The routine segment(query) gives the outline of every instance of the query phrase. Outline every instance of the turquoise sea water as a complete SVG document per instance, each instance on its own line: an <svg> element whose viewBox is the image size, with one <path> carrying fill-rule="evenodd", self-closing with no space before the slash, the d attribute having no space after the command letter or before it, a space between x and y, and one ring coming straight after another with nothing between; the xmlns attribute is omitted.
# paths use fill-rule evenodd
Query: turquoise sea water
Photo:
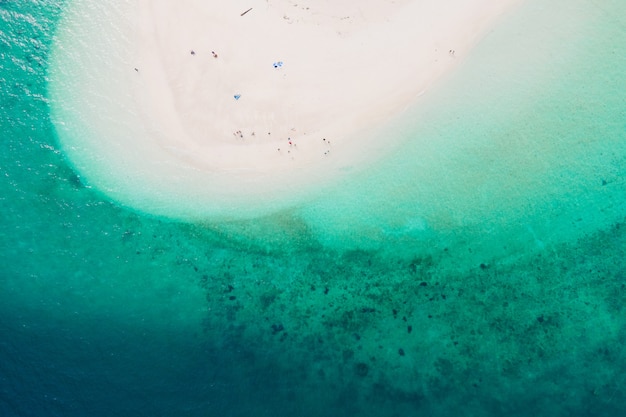
<svg viewBox="0 0 626 417"><path fill-rule="evenodd" d="M427 416L618 416L626 411L625 303L626 299L626 95L626 7L622 2L577 0L546 5L532 1L489 34L464 65L406 113L393 133L407 137L399 149L374 165L340 182L315 201L261 218L246 221L185 223L151 216L113 202L74 169L52 124L48 80L53 36L68 1L0 1L0 215L0 416L156 415L161 416Z"/></svg>

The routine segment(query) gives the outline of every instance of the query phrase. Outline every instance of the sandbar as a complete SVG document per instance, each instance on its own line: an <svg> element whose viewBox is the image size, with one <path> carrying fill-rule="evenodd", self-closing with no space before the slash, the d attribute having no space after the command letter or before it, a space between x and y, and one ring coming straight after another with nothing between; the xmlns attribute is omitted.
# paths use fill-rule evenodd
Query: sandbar
<svg viewBox="0 0 626 417"><path fill-rule="evenodd" d="M103 74L107 87L93 94L94 100L116 103L115 91L124 89L125 111L109 119L134 118L124 124L141 124L125 137L124 129L99 122L102 110L74 103L72 111L56 112L61 138L72 125L69 114L79 112L84 124L101 133L83 133L84 137L100 135L93 145L97 158L84 159L78 152L90 152L90 144L66 144L70 158L90 182L118 201L155 214L177 217L250 217L297 204L344 176L366 169L369 164L405 140L394 133L394 123L448 72L458 66L499 17L513 9L521 0L500 1L478 0L425 1L421 0L305 1L283 0L183 1L117 0L123 7L125 50L111 52L121 43L107 42L96 53L116 66L114 75ZM75 52L82 66L94 52ZM55 106L63 106L63 97L57 98ZM57 95L62 95L64 89L56 87ZM71 34L78 36L78 25Z"/></svg>

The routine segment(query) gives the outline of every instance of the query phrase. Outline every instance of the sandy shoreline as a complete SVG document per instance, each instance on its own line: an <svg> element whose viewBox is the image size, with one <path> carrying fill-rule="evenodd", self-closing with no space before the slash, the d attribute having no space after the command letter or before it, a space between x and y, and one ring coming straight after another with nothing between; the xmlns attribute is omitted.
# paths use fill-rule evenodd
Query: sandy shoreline
<svg viewBox="0 0 626 417"><path fill-rule="evenodd" d="M323 192L325 186L362 170L406 139L399 131L404 111L469 54L472 46L505 14L522 1L454 0L443 4L434 0L367 0L360 2L269 0L235 0L227 2L186 0L184 4L149 0L116 0L106 4L85 1L72 4L55 51L52 90L54 119L69 157L88 182L123 204L156 214L187 219L256 217L307 202Z"/></svg>
<svg viewBox="0 0 626 417"><path fill-rule="evenodd" d="M212 3L189 1L186 7L167 2L140 0L139 5L135 94L149 124L161 133L161 144L179 157L185 157L197 167L221 171L272 172L297 169L330 157L348 160L361 151L363 137L354 133L379 125L399 112L467 54L471 46L496 18L518 1L510 0L494 5L486 0L460 0L450 3L414 1L368 1L352 7L326 2L297 3L287 0L252 0Z"/></svg>

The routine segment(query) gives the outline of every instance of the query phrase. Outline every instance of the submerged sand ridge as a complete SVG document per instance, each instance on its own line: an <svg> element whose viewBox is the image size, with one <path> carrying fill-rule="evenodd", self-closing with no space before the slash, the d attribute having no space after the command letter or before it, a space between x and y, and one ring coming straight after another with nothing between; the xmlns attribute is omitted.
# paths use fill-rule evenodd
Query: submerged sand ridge
<svg viewBox="0 0 626 417"><path fill-rule="evenodd" d="M158 157L132 156L124 164L124 180L107 181L107 190L114 198L142 204L142 209L168 215L170 206L180 205L181 198L193 201L192 218L204 211L209 215L222 213L220 200L229 214L242 202L259 205L258 196L274 198L271 208L293 204L320 185L344 176L346 171L362 169L400 141L385 124L397 117L447 71L457 65L492 22L519 0L509 0L495 5L485 0L458 0L447 2L406 0L361 2L241 0L227 2L188 0L182 2L118 1L131 11L124 16L132 33L127 34L130 43L123 80L111 80L129 84L131 112L138 117L142 132L131 138L140 150L150 146ZM98 154L98 161L117 157ZM100 173L90 178L97 185ZM92 161L81 165L91 170ZM90 119L89 110L79 109Z"/></svg>

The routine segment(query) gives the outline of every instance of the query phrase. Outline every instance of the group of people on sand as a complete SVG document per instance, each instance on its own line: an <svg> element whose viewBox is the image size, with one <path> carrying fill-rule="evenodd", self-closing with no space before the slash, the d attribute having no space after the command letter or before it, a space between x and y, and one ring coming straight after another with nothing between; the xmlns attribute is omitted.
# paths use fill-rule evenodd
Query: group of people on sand
<svg viewBox="0 0 626 417"><path fill-rule="evenodd" d="M235 137L244 138L243 132L240 129L232 133ZM290 147L296 147L295 142L289 137L287 141ZM281 62L277 63L273 63L275 68L281 67L284 64ZM218 54L214 51L211 51L211 53L214 58L218 58ZM330 141L323 137L323 141L330 146ZM190 52L191 55L195 56L196 54L195 50L191 49ZM324 152L324 155L327 155L330 151L328 150ZM135 67L134 70L139 73L139 69ZM255 132L252 132L251 135L255 137ZM281 148L276 149L280 152ZM271 135L271 132L268 132L268 135ZM450 52L453 53L452 49ZM296 129L291 129L294 130Z"/></svg>
<svg viewBox="0 0 626 417"><path fill-rule="evenodd" d="M215 51L211 51L211 53L214 58L218 58L218 56L216 52ZM191 50L190 53L192 55L196 55L196 54L195 50Z"/></svg>

